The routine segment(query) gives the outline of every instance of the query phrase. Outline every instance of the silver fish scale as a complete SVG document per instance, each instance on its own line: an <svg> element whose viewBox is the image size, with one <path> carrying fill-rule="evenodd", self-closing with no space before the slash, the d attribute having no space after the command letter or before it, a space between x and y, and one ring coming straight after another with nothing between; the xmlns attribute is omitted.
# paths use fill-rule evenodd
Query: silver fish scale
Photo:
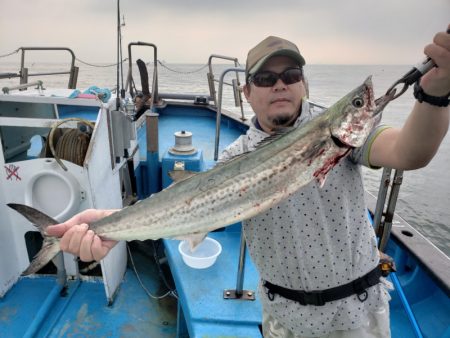
<svg viewBox="0 0 450 338"><path fill-rule="evenodd" d="M350 104L354 97L373 97L366 92L373 90L369 79L366 83L350 93L326 112L303 127L284 134L272 142L258 148L250 153L244 154L208 171L191 177L174 185L151 197L121 211L111 215L91 225L92 229L101 236L115 240L153 239L203 233L249 218L276 204L316 178L322 183L327 173L348 151L348 147L339 147L332 141L330 127L334 136L345 137L352 129L348 122L363 123L361 119L366 119L369 124L374 101L367 99L365 106L357 109ZM357 134L361 139L368 136L369 127L365 130Z"/></svg>
<svg viewBox="0 0 450 338"><path fill-rule="evenodd" d="M182 192L178 188L184 184L179 183L158 194L158 198L153 197L134 206L123 210L121 217L112 222L106 220L105 226L95 225L95 231L101 236L112 239L153 239L177 236L181 234L204 233L251 217L279 202L313 179L315 171L323 165L329 157L335 156L336 151L332 149L333 142L326 143L319 140L330 140L328 130L321 129L314 134L320 146L315 152L311 152L311 143L306 140L299 142L294 142L288 138L284 141L292 143L288 146L271 146L276 148L275 155L267 156L274 153L273 149L256 153L250 153L226 165L230 174L224 177L224 168L217 174L212 174L205 177L197 176L191 179L190 188L184 186ZM319 150L324 152L320 155L316 154ZM250 162L247 157L253 157ZM250 169L248 163L253 164ZM116 218L114 213L111 217Z"/></svg>

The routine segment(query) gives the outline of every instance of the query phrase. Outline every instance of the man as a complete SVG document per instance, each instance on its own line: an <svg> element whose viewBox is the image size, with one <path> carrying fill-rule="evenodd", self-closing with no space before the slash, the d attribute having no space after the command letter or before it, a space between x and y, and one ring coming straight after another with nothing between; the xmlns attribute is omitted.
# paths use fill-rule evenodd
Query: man
<svg viewBox="0 0 450 338"><path fill-rule="evenodd" d="M385 281L380 281L377 267L379 260L374 231L367 220L360 166L414 169L425 166L434 155L447 131L449 123L448 96L450 92L450 34L437 33L432 44L425 47L425 52L439 66L422 77L417 93L422 102L417 101L403 128L397 129L380 126L374 129L363 147L354 151L330 172L322 188L315 182L311 182L287 200L244 223L244 230L249 250L263 281L261 300L263 307L263 332L266 337L390 337L388 298ZM315 116L307 101L302 68L306 62L297 47L289 41L275 37L268 37L248 52L246 67L246 81L244 93L255 114L251 128L223 152L222 160L253 149L259 141L281 129L290 126L300 126ZM83 261L101 260L115 243L101 240L88 228L87 224L112 212L91 210L79 214L63 224L47 228L50 235L62 236L61 249L80 256ZM307 298L298 299L290 290L307 292Z"/></svg>

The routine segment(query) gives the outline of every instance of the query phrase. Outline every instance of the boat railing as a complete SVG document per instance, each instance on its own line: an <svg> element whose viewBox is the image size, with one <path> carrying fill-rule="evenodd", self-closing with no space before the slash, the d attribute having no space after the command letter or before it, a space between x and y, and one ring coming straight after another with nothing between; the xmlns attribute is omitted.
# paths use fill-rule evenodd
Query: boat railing
<svg viewBox="0 0 450 338"><path fill-rule="evenodd" d="M224 79L227 73L231 72L235 72L237 77L239 72L245 72L244 68L229 68L224 70L221 75L219 80L218 95L218 99L216 107L217 107L216 120L215 144L214 153L214 160L216 161L218 160L218 156L220 137L220 129L222 110L223 87L224 83ZM242 113L242 119L245 121L243 111Z"/></svg>
<svg viewBox="0 0 450 338"><path fill-rule="evenodd" d="M152 110L154 104L158 102L159 99L158 94L158 80L157 65L158 61L157 56L157 48L155 44L143 42L137 41L139 42L132 42L128 44L128 66L129 64L127 79L126 83L125 90L130 92L131 96L134 97L133 88L132 89L134 82L132 72L132 46L145 46L153 48L153 71L152 86L150 89L150 91L152 98L150 106L150 110Z"/></svg>
<svg viewBox="0 0 450 338"><path fill-rule="evenodd" d="M29 77L70 74L69 75L68 89L75 89L76 87L79 69L79 67L75 66L75 60L76 58L74 52L70 48L64 47L21 47L17 49L21 51L21 61L19 73L7 73L3 78L20 78L20 85L28 84ZM27 51L67 51L71 56L70 70L65 71L43 72L35 73L29 73L29 69L25 65L25 57ZM10 89L17 89L26 90L28 86L22 86L24 87L14 88L10 87Z"/></svg>
<svg viewBox="0 0 450 338"><path fill-rule="evenodd" d="M328 108L327 106L326 108L326 106L313 101L308 100L309 104L314 108L318 108L322 110L324 110Z"/></svg>
<svg viewBox="0 0 450 338"><path fill-rule="evenodd" d="M24 84L17 85L15 86L3 87L2 90L4 94L9 94L10 91L15 90L23 90L28 88L29 87L36 86L36 89L40 90L44 89L43 84L44 83L40 80L37 81Z"/></svg>
<svg viewBox="0 0 450 338"><path fill-rule="evenodd" d="M232 87L234 96L235 104L236 107L240 107L241 113L241 117L242 121L245 121L244 109L243 105L242 94L242 89L241 87L238 73L242 69L237 67L241 66L240 65L238 59L234 57L225 56L216 54L211 54L208 59L208 65L209 71L207 74L208 84L210 93L210 97L213 99L215 107L219 106L218 102L219 100L214 83L219 82L219 87L221 83ZM231 61L234 63L234 67L239 70L235 72L235 78L231 80L231 83L229 83L215 79L212 66L212 59L219 59ZM220 92L219 90L219 95L221 95Z"/></svg>
<svg viewBox="0 0 450 338"><path fill-rule="evenodd" d="M232 290L224 290L223 297L226 299L230 299L255 300L255 292L252 290L243 290L244 273L246 250L246 241L241 229L241 238L240 249L237 273L236 289ZM216 118L216 132L215 137L214 160L218 161L218 156L220 133L220 129L222 110L222 103L224 79L229 72L235 72L237 79L239 72L245 72L245 69L239 68L230 68L225 70L224 70L220 76L219 82L217 107ZM210 79L209 74L207 79ZM211 75L212 73L211 69L210 67Z"/></svg>

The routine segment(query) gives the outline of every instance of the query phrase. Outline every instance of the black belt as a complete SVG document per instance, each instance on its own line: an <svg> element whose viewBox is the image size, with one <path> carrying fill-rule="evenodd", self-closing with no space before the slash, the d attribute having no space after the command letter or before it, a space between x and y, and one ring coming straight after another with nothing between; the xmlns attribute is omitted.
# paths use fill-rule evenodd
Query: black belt
<svg viewBox="0 0 450 338"><path fill-rule="evenodd" d="M275 285L267 281L263 281L263 286L266 287L269 300L273 301L275 293L285 298L298 302L302 305L311 305L322 306L327 302L345 298L354 294L357 294L359 300L362 302L366 300L368 296L366 289L371 286L378 284L379 280L383 273L378 265L377 267L365 275L349 283L325 290L314 291L308 292L300 290L294 290Z"/></svg>

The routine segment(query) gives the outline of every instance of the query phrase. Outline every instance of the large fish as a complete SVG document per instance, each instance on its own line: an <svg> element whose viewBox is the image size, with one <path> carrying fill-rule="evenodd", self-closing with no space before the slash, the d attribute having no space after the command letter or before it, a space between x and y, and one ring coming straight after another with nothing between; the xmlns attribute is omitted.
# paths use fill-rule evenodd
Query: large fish
<svg viewBox="0 0 450 338"><path fill-rule="evenodd" d="M209 231L247 219L275 205L316 178L322 183L330 170L355 147L363 145L384 106L389 102L390 98L385 97L375 102L370 76L363 84L349 93L321 114L300 128L293 129L271 137L251 152L242 154L216 166L207 172L197 173L178 171L173 176L175 183L161 192L89 225L92 230L103 239L120 240L137 240L188 237L194 247ZM58 222L34 209L20 204L8 204L37 226L44 237L44 246L23 274L35 273L59 252L59 239L45 235L45 227Z"/></svg>

